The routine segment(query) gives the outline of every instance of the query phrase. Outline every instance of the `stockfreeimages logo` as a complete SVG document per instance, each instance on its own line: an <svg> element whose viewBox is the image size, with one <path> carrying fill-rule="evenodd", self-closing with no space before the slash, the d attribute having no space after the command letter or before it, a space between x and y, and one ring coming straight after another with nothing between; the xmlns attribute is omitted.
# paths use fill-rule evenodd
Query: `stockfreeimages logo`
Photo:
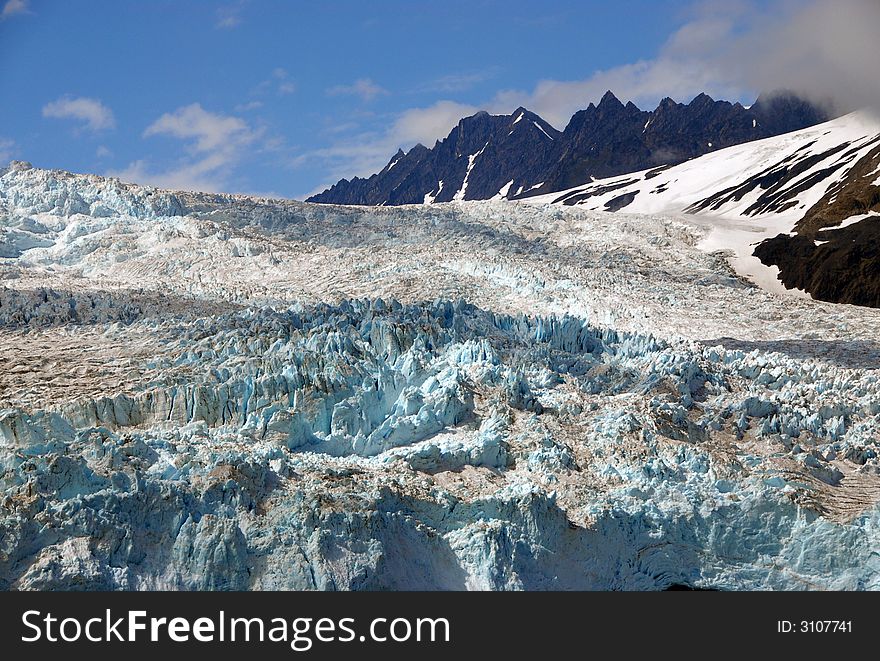
<svg viewBox="0 0 880 661"><path fill-rule="evenodd" d="M93 643L115 642L132 643L153 643L170 641L174 643L267 642L288 644L293 651L309 651L316 643L349 642L402 643L407 642L450 643L450 624L446 618L373 618L364 632L358 635L355 618L322 618L302 617L294 618L230 617L222 610L214 617L151 617L145 610L129 610L122 616L115 615L107 608L103 616L84 619L76 617L59 617L36 610L24 611L21 619L25 632L21 637L23 643L73 643L85 641Z"/></svg>

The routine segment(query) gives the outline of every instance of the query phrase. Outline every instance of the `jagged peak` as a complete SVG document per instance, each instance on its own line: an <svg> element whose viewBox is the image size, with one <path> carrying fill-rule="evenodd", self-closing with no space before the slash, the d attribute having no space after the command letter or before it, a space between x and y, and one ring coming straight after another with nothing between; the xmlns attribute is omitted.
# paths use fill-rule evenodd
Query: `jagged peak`
<svg viewBox="0 0 880 661"><path fill-rule="evenodd" d="M463 117L460 123L467 122L465 121L472 120L483 119L489 117L489 113L485 110L479 110L472 115L464 118Z"/></svg>
<svg viewBox="0 0 880 661"><path fill-rule="evenodd" d="M612 91L608 90L602 97L599 104L598 108L618 107L623 107L623 105L619 99L614 95Z"/></svg>
<svg viewBox="0 0 880 661"><path fill-rule="evenodd" d="M522 118L526 118L532 121L539 121L542 123L546 124L546 121L534 112L522 106L520 106L511 113L510 117L513 123L519 122Z"/></svg>
<svg viewBox="0 0 880 661"><path fill-rule="evenodd" d="M381 172L386 172L393 168L398 162L406 156L406 155L402 148L398 148L397 152L393 155Z"/></svg>
<svg viewBox="0 0 880 661"><path fill-rule="evenodd" d="M460 135L462 131L471 130L471 127L483 125L489 120L490 114L484 110L479 110L472 115L461 118L457 125L453 130L453 132L458 131ZM452 135L452 131L447 137L442 140L443 142Z"/></svg>
<svg viewBox="0 0 880 661"><path fill-rule="evenodd" d="M667 96L662 99L659 103L655 111L659 110L663 110L675 107L679 105L675 100Z"/></svg>
<svg viewBox="0 0 880 661"><path fill-rule="evenodd" d="M540 130L549 135L550 133L559 134L559 130L548 122L538 114L520 105L511 115L511 126L519 124L524 117L527 121Z"/></svg>
<svg viewBox="0 0 880 661"><path fill-rule="evenodd" d="M696 96L692 99L689 105L706 105L715 103L715 101L712 97L705 93L701 92Z"/></svg>

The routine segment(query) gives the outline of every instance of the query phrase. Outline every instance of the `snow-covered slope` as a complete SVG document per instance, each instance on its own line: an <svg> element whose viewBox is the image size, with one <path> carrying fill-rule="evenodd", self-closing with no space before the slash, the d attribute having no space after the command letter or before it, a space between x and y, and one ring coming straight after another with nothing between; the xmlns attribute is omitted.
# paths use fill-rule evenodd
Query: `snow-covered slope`
<svg viewBox="0 0 880 661"><path fill-rule="evenodd" d="M663 589L676 584L723 588L880 588L880 468L876 430L880 422L880 311L777 296L735 276L725 260L698 248L709 230L678 216L600 213L579 207L485 202L374 209L167 192L17 164L0 175L0 278L0 586L26 589L275 588Z"/></svg>
<svg viewBox="0 0 880 661"><path fill-rule="evenodd" d="M535 204L558 203L598 210L656 214L687 214L710 229L702 244L703 249L728 251L737 272L774 291L784 292L786 287L779 279L779 267L765 265L753 254L757 245L772 237L793 232L796 224L831 190L846 181L854 167L880 146L880 119L864 110L796 132L723 149L670 168L659 168L597 181L565 191L530 199ZM838 277L847 270L837 266Z"/></svg>
<svg viewBox="0 0 880 661"><path fill-rule="evenodd" d="M799 131L731 147L711 153L670 168L658 168L597 181L565 191L541 196L530 200L536 203L557 202L569 205L577 204L593 210L623 210L634 213L666 213L687 212L732 218L761 218L771 215L794 222L822 197L828 188L843 177L847 169L880 143L880 120L866 112L857 112Z"/></svg>

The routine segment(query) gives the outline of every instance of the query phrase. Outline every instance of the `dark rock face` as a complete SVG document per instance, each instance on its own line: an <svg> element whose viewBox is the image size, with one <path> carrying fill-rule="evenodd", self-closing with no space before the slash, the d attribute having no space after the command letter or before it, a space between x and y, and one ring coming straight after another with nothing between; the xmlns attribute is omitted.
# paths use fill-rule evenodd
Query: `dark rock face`
<svg viewBox="0 0 880 661"><path fill-rule="evenodd" d="M817 299L831 302L880 307L880 215L871 215L857 222L840 227L844 220L873 212L880 213L880 187L875 182L880 181L880 135L872 139L877 145L851 167L844 178L830 187L823 198L807 211L803 219L797 223L795 236L782 234L762 242L753 253L765 264L779 267L781 281L787 286L805 290Z"/></svg>
<svg viewBox="0 0 880 661"><path fill-rule="evenodd" d="M630 102L624 105L609 91L600 102L576 113L561 133L532 112L520 107L510 115L490 115L484 112L462 119L443 141L438 141L431 150L419 144L406 153L399 151L382 171L366 179L342 180L326 191L312 197L307 201L340 204L392 205L452 200L456 195L465 200L488 199L500 193L511 199L564 190L600 178L679 163L717 149L804 128L826 120L826 114L789 93L759 98L751 108L712 99L701 93L688 104L680 104L666 97L654 111L643 111Z"/></svg>
<svg viewBox="0 0 880 661"><path fill-rule="evenodd" d="M797 232L812 235L824 228L839 225L842 221L855 215L864 214L874 211L880 211L880 187L876 183L880 178L880 135L872 138L876 146L856 163L842 180L830 187L823 198L807 211L803 219L796 226Z"/></svg>
<svg viewBox="0 0 880 661"><path fill-rule="evenodd" d="M311 197L308 201L339 204L394 205L423 203L426 195L437 202L449 202L467 181L464 199L488 199L495 195L508 181L519 182L517 186L531 185L531 177L540 171L561 134L537 115L520 107L511 115L490 115L484 111L463 119L443 141L438 141L431 150L419 144L406 153L400 150L382 171L366 179L356 178L350 181L344 179L323 193Z"/></svg>
<svg viewBox="0 0 880 661"><path fill-rule="evenodd" d="M787 286L806 290L813 298L831 302L880 307L880 218L873 217L839 230L827 230L819 233L820 240L828 242L817 245L814 240L802 235L789 236L781 234L760 244L753 253L766 265L777 265L780 269L780 279Z"/></svg>
<svg viewBox="0 0 880 661"><path fill-rule="evenodd" d="M700 94L685 106L665 97L653 112L642 111L629 102L625 107L609 91L596 108L592 105L574 115L564 133L564 150L558 157L553 175L537 193L548 193L584 184L591 176L599 179L662 165L673 165L715 150L804 128L826 120L825 113L790 95L781 94L759 99L749 108L723 101L715 101L705 94Z"/></svg>

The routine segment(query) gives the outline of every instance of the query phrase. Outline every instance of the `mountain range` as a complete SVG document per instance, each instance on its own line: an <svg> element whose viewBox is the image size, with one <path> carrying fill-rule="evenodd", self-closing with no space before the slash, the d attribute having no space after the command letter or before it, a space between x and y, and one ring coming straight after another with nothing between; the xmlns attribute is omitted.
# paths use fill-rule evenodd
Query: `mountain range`
<svg viewBox="0 0 880 661"><path fill-rule="evenodd" d="M419 143L406 152L400 149L380 172L367 178L343 179L326 191L308 198L309 202L366 205L395 205L500 198L516 199L568 189L597 179L679 163L719 149L808 127L829 119L824 111L791 93L781 92L761 96L750 106L715 100L703 93L684 105L667 97L652 111L643 111L631 102L624 104L609 90L599 102L575 113L562 132L534 113L520 106L511 115L492 115L483 111L460 120L445 139L437 141L431 149Z"/></svg>

